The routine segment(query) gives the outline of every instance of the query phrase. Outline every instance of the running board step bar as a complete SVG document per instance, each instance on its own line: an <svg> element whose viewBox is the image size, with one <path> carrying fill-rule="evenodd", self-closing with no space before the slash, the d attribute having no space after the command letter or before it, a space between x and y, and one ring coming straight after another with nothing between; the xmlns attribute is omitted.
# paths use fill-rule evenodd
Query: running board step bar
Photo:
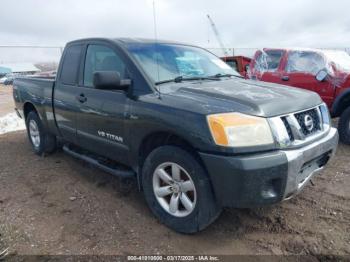
<svg viewBox="0 0 350 262"><path fill-rule="evenodd" d="M108 164L102 163L104 161L98 160L91 154L87 154L86 152L82 151L77 148L76 149L66 145L63 146L63 151L74 157L89 163L90 164L102 170L115 176L117 176L121 178L130 178L135 177L136 174L133 171L122 166L118 166L114 164L113 166Z"/></svg>

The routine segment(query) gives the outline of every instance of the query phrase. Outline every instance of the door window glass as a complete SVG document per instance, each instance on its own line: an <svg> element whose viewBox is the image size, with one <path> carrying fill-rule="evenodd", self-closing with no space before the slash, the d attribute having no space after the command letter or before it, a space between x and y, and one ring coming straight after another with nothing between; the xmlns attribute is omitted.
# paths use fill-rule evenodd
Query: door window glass
<svg viewBox="0 0 350 262"><path fill-rule="evenodd" d="M286 68L286 72L301 72L308 73L314 75L315 75L322 69L326 67L326 64L324 58L319 54L315 52L303 51L292 51L294 52L290 52L288 56L288 60Z"/></svg>
<svg viewBox="0 0 350 262"><path fill-rule="evenodd" d="M84 86L93 87L93 76L94 72L99 71L116 71L120 73L121 79L125 78L125 65L121 58L111 49L107 47L99 45L89 45L87 50L84 71Z"/></svg>

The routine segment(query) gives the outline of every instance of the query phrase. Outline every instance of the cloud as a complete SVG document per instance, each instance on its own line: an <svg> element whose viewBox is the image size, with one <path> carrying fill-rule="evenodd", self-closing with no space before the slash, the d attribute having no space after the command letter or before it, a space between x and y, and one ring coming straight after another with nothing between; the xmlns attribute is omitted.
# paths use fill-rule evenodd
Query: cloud
<svg viewBox="0 0 350 262"><path fill-rule="evenodd" d="M350 3L344 0L327 1L307 0L296 0L292 1L282 0L252 0L248 2L243 0L227 1L194 0L190 1L180 0L156 0L156 7L158 36L161 38L193 43L207 47L219 47L216 39L209 25L206 15L210 14L216 24L224 43L229 47L268 47L287 46L320 47L350 47L350 40L348 36L350 31L350 18L348 14ZM0 35L0 43L4 45L47 45L62 46L68 41L74 39L93 36L110 37L117 37L121 36L154 38L154 33L152 7L152 0L131 0L127 1L115 0L62 0L58 1L32 0L18 1L2 0L2 7ZM11 59L16 59L17 52L0 49L0 61ZM35 51L51 57L57 57L56 54L47 55L52 51L45 50L41 51ZM30 56L20 54L22 60ZM23 54L32 52L22 50ZM35 57L41 56L36 53Z"/></svg>

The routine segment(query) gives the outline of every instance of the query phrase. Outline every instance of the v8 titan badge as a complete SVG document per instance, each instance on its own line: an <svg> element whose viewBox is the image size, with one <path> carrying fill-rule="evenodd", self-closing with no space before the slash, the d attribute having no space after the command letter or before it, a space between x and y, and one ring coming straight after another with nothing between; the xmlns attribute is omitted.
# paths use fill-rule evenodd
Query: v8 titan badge
<svg viewBox="0 0 350 262"><path fill-rule="evenodd" d="M111 134L104 131L102 131L98 130L98 135L100 136L108 139L111 140L118 142L123 143L123 137Z"/></svg>

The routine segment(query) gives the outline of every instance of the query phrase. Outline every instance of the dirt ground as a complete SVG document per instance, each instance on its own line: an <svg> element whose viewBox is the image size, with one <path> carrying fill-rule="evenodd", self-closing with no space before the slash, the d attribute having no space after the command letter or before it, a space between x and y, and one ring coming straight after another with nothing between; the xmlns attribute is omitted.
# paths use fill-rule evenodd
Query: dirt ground
<svg viewBox="0 0 350 262"><path fill-rule="evenodd" d="M123 185L118 179L91 167L61 152L45 157L39 157L33 154L24 131L0 135L0 251L8 247L11 253L24 254L106 254L128 255L133 254L306 254L316 255L321 254L350 255L350 146L340 145L336 156L324 171L313 180L315 186L309 185L295 198L274 206L254 209L226 209L215 223L202 232L194 235L181 235L170 230L158 222L148 209L142 194L134 188L126 194Z"/></svg>

